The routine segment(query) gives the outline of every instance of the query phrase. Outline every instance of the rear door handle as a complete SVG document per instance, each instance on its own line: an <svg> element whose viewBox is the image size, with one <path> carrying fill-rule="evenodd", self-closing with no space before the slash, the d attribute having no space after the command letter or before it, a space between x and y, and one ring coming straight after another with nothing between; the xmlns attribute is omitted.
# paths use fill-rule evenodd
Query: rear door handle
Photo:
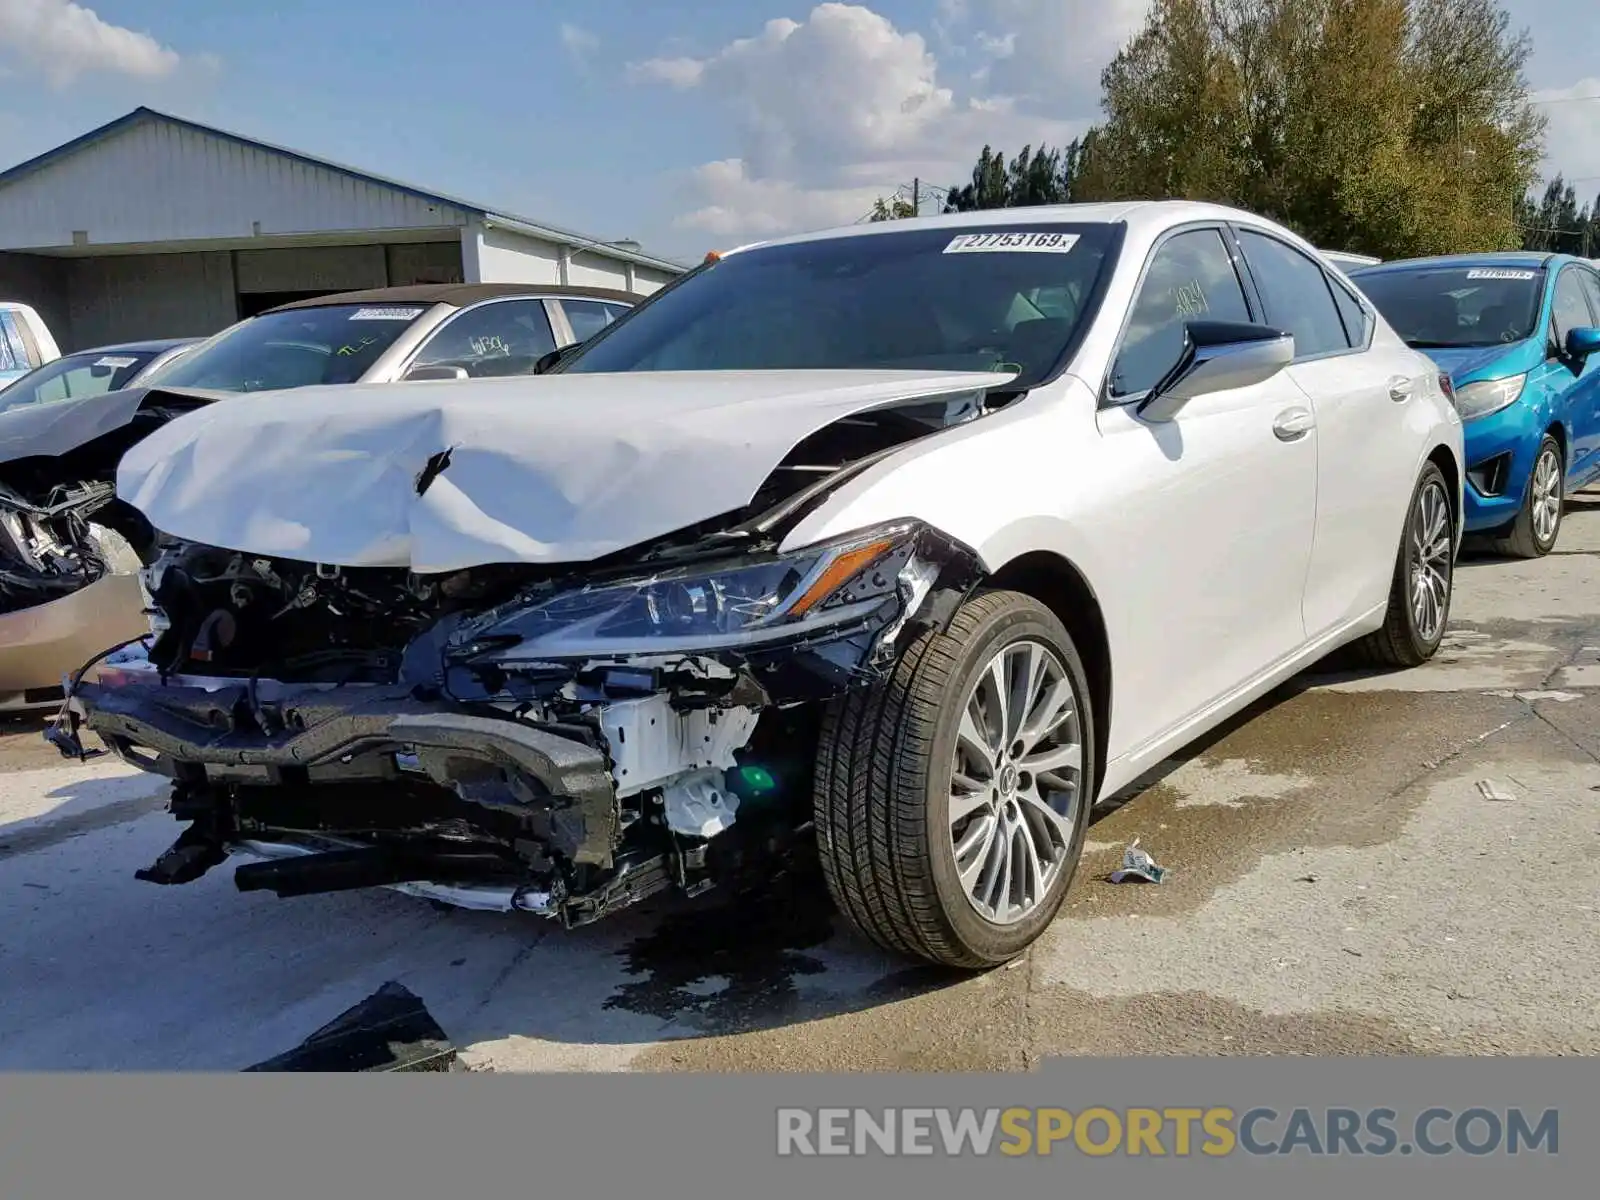
<svg viewBox="0 0 1600 1200"><path fill-rule="evenodd" d="M1279 440L1289 442L1301 439L1313 429L1315 424L1314 416L1310 409L1302 406L1294 406L1279 412L1273 423L1273 432Z"/></svg>
<svg viewBox="0 0 1600 1200"><path fill-rule="evenodd" d="M1412 395L1413 385L1411 380L1402 376L1395 376L1388 381L1388 393L1391 400L1402 403Z"/></svg>

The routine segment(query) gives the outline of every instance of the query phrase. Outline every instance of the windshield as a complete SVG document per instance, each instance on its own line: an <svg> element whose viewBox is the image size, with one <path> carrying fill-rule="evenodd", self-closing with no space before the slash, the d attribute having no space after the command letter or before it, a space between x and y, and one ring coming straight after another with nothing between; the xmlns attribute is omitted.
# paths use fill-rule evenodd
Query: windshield
<svg viewBox="0 0 1600 1200"><path fill-rule="evenodd" d="M733 254L683 281L587 342L563 369L578 372L804 369L1016 370L1020 388L1044 379L1087 324L1097 297L1096 286L1116 244L1117 226L1023 223L1001 227L916 229L782 245Z"/></svg>
<svg viewBox="0 0 1600 1200"><path fill-rule="evenodd" d="M1420 267L1413 269L1360 273L1352 277L1405 342L1418 349L1492 346L1524 340L1533 335L1538 319L1543 291L1544 271L1532 268Z"/></svg>
<svg viewBox="0 0 1600 1200"><path fill-rule="evenodd" d="M158 355L155 351L143 350L89 351L60 357L18 379L0 394L0 412L33 405L97 395L127 387L143 367Z"/></svg>
<svg viewBox="0 0 1600 1200"><path fill-rule="evenodd" d="M354 383L427 309L429 305L349 305L309 307L265 314L245 322L153 373L146 382L166 387L188 387L240 392L285 389L317 384Z"/></svg>

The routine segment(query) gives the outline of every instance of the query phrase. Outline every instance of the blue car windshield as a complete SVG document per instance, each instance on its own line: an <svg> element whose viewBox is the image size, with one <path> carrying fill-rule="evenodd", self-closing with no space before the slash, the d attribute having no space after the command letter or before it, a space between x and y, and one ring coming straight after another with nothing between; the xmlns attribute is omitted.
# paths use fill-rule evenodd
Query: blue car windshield
<svg viewBox="0 0 1600 1200"><path fill-rule="evenodd" d="M1026 389L1046 377L1093 316L1099 280L1115 251L1117 227L1105 224L1046 224L1024 220L1001 227L910 229L793 243L735 253L690 276L595 336L560 369L575 372L698 371L825 369L1006 370L1018 372L1017 386Z"/></svg>
<svg viewBox="0 0 1600 1200"><path fill-rule="evenodd" d="M1402 339L1416 349L1485 347L1522 341L1534 335L1539 320L1545 277L1543 269L1515 267L1419 266L1415 268L1357 272L1352 277Z"/></svg>

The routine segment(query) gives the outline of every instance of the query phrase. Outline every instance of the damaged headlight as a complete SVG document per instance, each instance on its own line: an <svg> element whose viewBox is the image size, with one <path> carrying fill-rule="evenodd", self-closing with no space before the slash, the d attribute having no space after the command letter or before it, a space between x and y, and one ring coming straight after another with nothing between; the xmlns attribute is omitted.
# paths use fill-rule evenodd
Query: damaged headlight
<svg viewBox="0 0 1600 1200"><path fill-rule="evenodd" d="M814 628L826 628L863 620L896 598L903 572L916 580L910 586L917 595L924 593L926 567L915 560L916 523L907 522L866 531L841 540L766 559L741 558L561 593L495 621L491 626L460 630L454 641L468 653L489 652L499 659L540 660L719 649L787 637Z"/></svg>

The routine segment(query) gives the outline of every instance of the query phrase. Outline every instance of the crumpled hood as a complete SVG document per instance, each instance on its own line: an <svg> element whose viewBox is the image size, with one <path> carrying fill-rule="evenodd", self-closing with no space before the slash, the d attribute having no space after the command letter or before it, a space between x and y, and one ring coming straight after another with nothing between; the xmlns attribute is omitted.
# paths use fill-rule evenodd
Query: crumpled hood
<svg viewBox="0 0 1600 1200"><path fill-rule="evenodd" d="M135 387L80 398L20 406L0 413L0 464L36 456L58 457L131 423L152 391L147 387ZM215 393L192 389L174 389L166 395L186 407L230 397L231 393Z"/></svg>
<svg viewBox="0 0 1600 1200"><path fill-rule="evenodd" d="M356 567L405 567L424 575L491 563L585 562L744 507L791 448L815 431L852 413L922 398L996 387L1015 377L1009 374L907 371L776 371L577 374L485 380L310 387L244 396L185 415L158 430L125 454L117 476L118 495L170 536L250 553ZM448 450L443 470L428 471L429 462Z"/></svg>

